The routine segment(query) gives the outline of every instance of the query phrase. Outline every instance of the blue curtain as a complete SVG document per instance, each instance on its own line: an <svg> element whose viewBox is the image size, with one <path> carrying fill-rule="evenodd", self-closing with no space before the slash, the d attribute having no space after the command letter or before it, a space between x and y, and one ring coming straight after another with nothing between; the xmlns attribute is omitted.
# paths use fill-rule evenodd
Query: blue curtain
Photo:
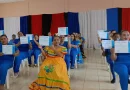
<svg viewBox="0 0 130 90"><path fill-rule="evenodd" d="M118 32L120 32L121 28L121 12L120 14L121 10L118 8L110 8L112 9L107 9L107 29L108 31L115 30Z"/></svg>
<svg viewBox="0 0 130 90"><path fill-rule="evenodd" d="M0 18L0 30L4 30L4 19L2 18Z"/></svg>
<svg viewBox="0 0 130 90"><path fill-rule="evenodd" d="M76 13L68 12L68 26L67 24L68 28L69 34L72 34L74 32L79 33L80 31L79 30L79 26L78 13Z"/></svg>
<svg viewBox="0 0 130 90"><path fill-rule="evenodd" d="M24 17L20 17L20 30L24 35L29 33L28 26L28 16L22 16Z"/></svg>

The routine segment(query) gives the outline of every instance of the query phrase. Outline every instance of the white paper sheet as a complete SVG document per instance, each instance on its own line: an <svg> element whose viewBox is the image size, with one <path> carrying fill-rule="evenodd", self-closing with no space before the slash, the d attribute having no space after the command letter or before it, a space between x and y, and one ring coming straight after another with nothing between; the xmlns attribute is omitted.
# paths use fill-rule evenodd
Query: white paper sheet
<svg viewBox="0 0 130 90"><path fill-rule="evenodd" d="M68 35L68 27L59 27L58 30L58 35Z"/></svg>
<svg viewBox="0 0 130 90"><path fill-rule="evenodd" d="M112 47L112 40L102 40L102 47L105 49L111 49Z"/></svg>
<svg viewBox="0 0 130 90"><path fill-rule="evenodd" d="M10 55L14 54L14 45L2 45L2 53L6 55Z"/></svg>
<svg viewBox="0 0 130 90"><path fill-rule="evenodd" d="M29 37L29 40L33 40L33 34L26 34L27 37Z"/></svg>
<svg viewBox="0 0 130 90"><path fill-rule="evenodd" d="M115 41L115 53L129 53L129 44L128 46L129 41Z"/></svg>
<svg viewBox="0 0 130 90"><path fill-rule="evenodd" d="M0 30L0 36L4 34L4 30Z"/></svg>
<svg viewBox="0 0 130 90"><path fill-rule="evenodd" d="M68 41L68 37L64 37L66 38L63 40L67 42Z"/></svg>
<svg viewBox="0 0 130 90"><path fill-rule="evenodd" d="M20 43L23 44L29 44L29 38L24 36L22 37L20 37Z"/></svg>
<svg viewBox="0 0 130 90"><path fill-rule="evenodd" d="M40 36L39 39L39 44L42 46L50 46L50 44L52 41L52 39L50 39L50 36Z"/></svg>
<svg viewBox="0 0 130 90"><path fill-rule="evenodd" d="M108 32L98 32L99 37L102 39L108 39Z"/></svg>

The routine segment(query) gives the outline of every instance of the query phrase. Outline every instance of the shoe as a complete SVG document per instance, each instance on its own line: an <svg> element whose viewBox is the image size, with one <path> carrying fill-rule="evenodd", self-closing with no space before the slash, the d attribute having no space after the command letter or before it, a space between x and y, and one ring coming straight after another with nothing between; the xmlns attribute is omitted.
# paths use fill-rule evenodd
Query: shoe
<svg viewBox="0 0 130 90"><path fill-rule="evenodd" d="M14 78L17 78L19 75L19 73L14 73Z"/></svg>
<svg viewBox="0 0 130 90"><path fill-rule="evenodd" d="M113 85L115 83L115 79L112 79L111 82Z"/></svg>
<svg viewBox="0 0 130 90"><path fill-rule="evenodd" d="M83 56L83 58L86 58L86 56Z"/></svg>
<svg viewBox="0 0 130 90"><path fill-rule="evenodd" d="M38 67L38 65L36 64L34 64L34 67Z"/></svg>
<svg viewBox="0 0 130 90"><path fill-rule="evenodd" d="M32 65L30 64L27 66L32 67Z"/></svg>
<svg viewBox="0 0 130 90"><path fill-rule="evenodd" d="M75 69L75 67L71 67L71 69Z"/></svg>
<svg viewBox="0 0 130 90"><path fill-rule="evenodd" d="M130 84L130 80L128 78L128 84Z"/></svg>

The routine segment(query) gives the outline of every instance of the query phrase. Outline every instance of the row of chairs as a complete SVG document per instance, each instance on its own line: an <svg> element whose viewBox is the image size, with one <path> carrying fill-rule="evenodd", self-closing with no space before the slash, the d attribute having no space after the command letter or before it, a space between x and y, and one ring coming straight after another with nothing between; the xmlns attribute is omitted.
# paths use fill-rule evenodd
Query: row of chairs
<svg viewBox="0 0 130 90"><path fill-rule="evenodd" d="M6 86L8 90L10 87L10 76L14 77L14 75L13 68L10 68L7 73L6 80ZM25 74L25 71L29 71L29 67L28 64L29 66L28 62L28 58L24 58L26 59L22 60L22 62L20 66L20 71L23 70L24 70L24 72ZM40 61L42 56L40 53L38 60L38 73L40 69L40 67L39 69L40 65ZM26 66L26 70L25 68Z"/></svg>
<svg viewBox="0 0 130 90"><path fill-rule="evenodd" d="M14 75L13 68L10 68L7 73L6 80L6 86L8 90L10 87L10 76L14 77ZM28 64L29 66L28 62L28 58L24 58L26 59L22 60L22 62L20 66L20 71L23 70L24 70L24 74L25 72L25 70L29 71L29 67ZM38 60L38 70L37 70L39 74L40 68L40 60L42 59L42 55L40 53ZM78 66L77 61L77 57L76 55L75 63L75 67L77 70L77 64ZM70 78L70 68L68 71L69 76ZM26 67L27 69L25 69Z"/></svg>

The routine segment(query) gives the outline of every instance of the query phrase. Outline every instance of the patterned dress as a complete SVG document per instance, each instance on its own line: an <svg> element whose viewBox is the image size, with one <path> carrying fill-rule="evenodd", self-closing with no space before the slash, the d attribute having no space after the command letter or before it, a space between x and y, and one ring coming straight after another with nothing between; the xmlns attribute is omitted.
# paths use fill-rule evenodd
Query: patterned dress
<svg viewBox="0 0 130 90"><path fill-rule="evenodd" d="M67 73L66 64L63 58L56 55L54 51L49 47L45 47L44 49L46 53L47 58L45 59L40 68L40 73L39 71L38 77L29 87L30 90L70 90L70 83L69 78ZM67 53L67 49L65 47L61 47L56 50L62 53L65 54Z"/></svg>

